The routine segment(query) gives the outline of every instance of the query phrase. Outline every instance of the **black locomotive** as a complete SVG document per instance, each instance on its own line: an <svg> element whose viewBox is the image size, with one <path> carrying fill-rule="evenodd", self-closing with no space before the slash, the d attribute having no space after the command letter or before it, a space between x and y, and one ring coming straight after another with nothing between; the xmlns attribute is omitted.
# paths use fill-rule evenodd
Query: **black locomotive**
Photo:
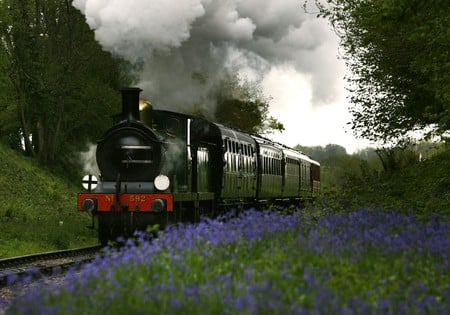
<svg viewBox="0 0 450 315"><path fill-rule="evenodd" d="M184 221L196 221L202 216L214 216L234 206L262 208L273 204L296 205L319 194L320 190L320 164L300 152L256 135L251 135L196 116L149 108L139 111L139 88L124 88L122 92L122 112L120 121L108 130L98 142L96 157L101 174L98 183L91 174L85 179L88 192L78 194L78 211L87 211L98 217L99 243L104 244L120 235L129 235L136 229L144 229L150 225L158 224L163 227L170 223Z"/></svg>

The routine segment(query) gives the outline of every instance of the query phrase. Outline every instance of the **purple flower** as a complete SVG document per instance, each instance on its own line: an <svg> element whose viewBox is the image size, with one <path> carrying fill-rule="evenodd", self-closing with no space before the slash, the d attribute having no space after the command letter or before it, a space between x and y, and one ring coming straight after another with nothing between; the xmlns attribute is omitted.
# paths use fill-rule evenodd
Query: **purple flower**
<svg viewBox="0 0 450 315"><path fill-rule="evenodd" d="M166 313L188 310L193 313L244 313L248 314L271 313L296 314L367 314L430 313L444 313L448 311L449 287L432 288L428 282L415 281L408 276L417 273L417 267L408 261L423 262L432 271L444 275L448 271L449 225L446 219L436 216L429 222L423 222L414 217L377 209L361 209L357 211L333 214L313 220L309 214L299 211L290 216L274 211L233 211L216 219L203 218L199 224L179 224L159 233L158 238L150 238L146 233L136 233L134 240L123 240L121 249L110 248L105 257L98 257L78 270L71 270L66 276L66 283L58 290L41 285L35 292L19 298L15 304L14 312L39 309L39 313L62 311L70 313L109 311L112 301L119 304L132 294L135 301L150 309L160 309ZM378 292L376 286L351 298L332 288L338 272L353 272L352 267L336 271L334 263L344 262L350 267L366 260L371 255L378 257L393 257L401 267L397 269L406 279L386 277L386 281L376 284L381 287L388 286L397 281L399 296L384 296ZM74 302L65 300L63 309L44 303L64 296L74 297ZM132 310L141 313L139 304L133 305ZM375 298L370 297L372 293L380 295Z"/></svg>

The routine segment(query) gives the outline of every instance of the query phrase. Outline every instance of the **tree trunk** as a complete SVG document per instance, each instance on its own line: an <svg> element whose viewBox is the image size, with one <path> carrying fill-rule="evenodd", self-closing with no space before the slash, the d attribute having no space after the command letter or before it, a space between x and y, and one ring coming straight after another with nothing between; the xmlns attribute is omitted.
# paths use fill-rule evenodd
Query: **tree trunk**
<svg viewBox="0 0 450 315"><path fill-rule="evenodd" d="M53 134L51 148L49 148L50 150L50 161L48 162L52 163L56 162L56 155L58 152L61 132L63 121L65 109L65 98L62 94L59 98L58 105L59 110L58 115L57 123Z"/></svg>
<svg viewBox="0 0 450 315"><path fill-rule="evenodd" d="M24 148L26 156L30 156L34 157L35 156L35 152L32 143L30 139L30 134L27 122L25 116L24 101L22 97L19 101L18 112L24 143Z"/></svg>
<svg viewBox="0 0 450 315"><path fill-rule="evenodd" d="M39 146L37 155L38 161L41 165L47 165L48 163L48 142L47 127L42 117L40 117L38 123L38 138Z"/></svg>

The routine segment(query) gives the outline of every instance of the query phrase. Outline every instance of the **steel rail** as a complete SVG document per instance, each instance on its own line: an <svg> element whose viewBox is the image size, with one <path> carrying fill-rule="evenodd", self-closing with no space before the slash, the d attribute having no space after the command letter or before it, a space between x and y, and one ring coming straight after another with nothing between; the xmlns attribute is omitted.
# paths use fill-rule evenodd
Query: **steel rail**
<svg viewBox="0 0 450 315"><path fill-rule="evenodd" d="M42 253L21 256L3 259L0 259L0 287L4 287L8 285L8 277L15 276L21 276L26 275L29 271L33 270L36 277L47 274L53 270L56 267L64 268L75 264L84 262L94 258L96 254L100 253L102 246L98 245L93 246Z"/></svg>

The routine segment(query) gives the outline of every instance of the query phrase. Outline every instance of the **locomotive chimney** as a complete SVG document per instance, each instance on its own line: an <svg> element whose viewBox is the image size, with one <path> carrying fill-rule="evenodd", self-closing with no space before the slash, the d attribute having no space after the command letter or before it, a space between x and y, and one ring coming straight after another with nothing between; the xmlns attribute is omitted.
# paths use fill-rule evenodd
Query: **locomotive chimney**
<svg viewBox="0 0 450 315"><path fill-rule="evenodd" d="M122 97L122 119L127 120L140 120L139 103L139 95L142 89L133 87L126 87L121 89Z"/></svg>

